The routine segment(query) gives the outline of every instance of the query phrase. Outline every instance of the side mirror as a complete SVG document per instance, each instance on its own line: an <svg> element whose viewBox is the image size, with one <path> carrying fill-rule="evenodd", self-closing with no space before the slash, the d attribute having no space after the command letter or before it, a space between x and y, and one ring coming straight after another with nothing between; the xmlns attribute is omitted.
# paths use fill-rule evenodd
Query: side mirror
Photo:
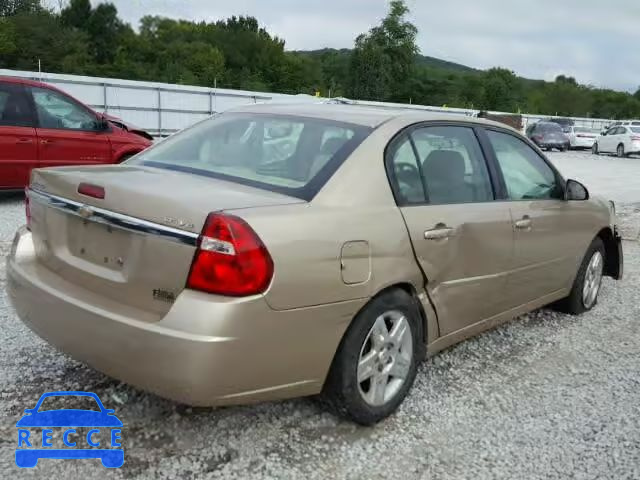
<svg viewBox="0 0 640 480"><path fill-rule="evenodd" d="M575 180L570 179L566 181L565 200L570 201L584 201L589 199L589 193L587 189L584 185L579 182Z"/></svg>
<svg viewBox="0 0 640 480"><path fill-rule="evenodd" d="M30 409L28 408L23 411L27 414L30 414L34 412L34 409Z"/></svg>

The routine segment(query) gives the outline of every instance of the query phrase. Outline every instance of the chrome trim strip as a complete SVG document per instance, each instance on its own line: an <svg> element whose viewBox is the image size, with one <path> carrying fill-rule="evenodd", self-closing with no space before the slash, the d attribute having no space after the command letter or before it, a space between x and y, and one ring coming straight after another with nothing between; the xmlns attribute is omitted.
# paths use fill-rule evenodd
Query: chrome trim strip
<svg viewBox="0 0 640 480"><path fill-rule="evenodd" d="M116 228L140 234L159 236L171 241L196 247L199 234L193 233L137 218L67 199L34 189L28 189L27 193L30 199L89 221L104 224Z"/></svg>

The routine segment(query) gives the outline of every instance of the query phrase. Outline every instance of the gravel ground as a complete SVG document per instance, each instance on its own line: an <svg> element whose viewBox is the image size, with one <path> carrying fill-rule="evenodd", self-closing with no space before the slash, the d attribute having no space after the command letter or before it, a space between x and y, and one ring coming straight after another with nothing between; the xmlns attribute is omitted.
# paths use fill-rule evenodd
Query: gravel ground
<svg viewBox="0 0 640 480"><path fill-rule="evenodd" d="M621 283L605 279L598 307L581 317L572 317L542 309L445 351L421 366L414 388L397 415L373 428L362 428L332 417L308 399L218 410L187 408L120 384L56 352L19 323L4 295L5 263L0 261L0 478L234 478L377 479L402 477L408 479L517 478L640 479L640 245L636 242L640 225L640 159L617 159L572 153L553 155L563 173L585 181L593 192L615 197L625 228L625 279ZM96 460L43 461L33 470L19 470L14 465L15 423L24 408L34 405L43 390L92 390L124 421L125 466L118 470L104 470ZM23 220L23 206L19 198L0 199L0 255L5 256L14 231ZM612 181L611 165L623 165L625 174Z"/></svg>

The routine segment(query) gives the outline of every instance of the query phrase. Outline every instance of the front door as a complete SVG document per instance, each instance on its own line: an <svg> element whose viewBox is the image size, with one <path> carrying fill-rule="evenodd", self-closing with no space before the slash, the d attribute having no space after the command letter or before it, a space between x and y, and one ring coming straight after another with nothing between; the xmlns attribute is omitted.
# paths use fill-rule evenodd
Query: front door
<svg viewBox="0 0 640 480"><path fill-rule="evenodd" d="M605 136L601 137L600 143L602 146L599 150L603 152L613 152L616 150L618 137L618 133L620 129L619 127L613 127L608 130Z"/></svg>
<svg viewBox="0 0 640 480"><path fill-rule="evenodd" d="M38 137L40 167L52 167L66 165L102 164L111 162L111 146L106 134L100 130L96 115L88 109L62 94L46 88L30 87L38 119L37 133Z"/></svg>
<svg viewBox="0 0 640 480"><path fill-rule="evenodd" d="M31 169L37 167L37 140L32 113L24 91L20 85L8 83L0 83L0 189L22 189L29 183Z"/></svg>
<svg viewBox="0 0 640 480"><path fill-rule="evenodd" d="M583 217L589 213L585 210L581 216L578 206L563 199L564 195L561 179L546 161L528 144L517 136L505 131L487 130L487 134L494 151L503 178L510 204L515 242L515 253L506 293L513 308L541 298L568 287L576 270L576 264L584 253L586 239L589 235L585 229L590 223Z"/></svg>
<svg viewBox="0 0 640 480"><path fill-rule="evenodd" d="M425 126L416 128L396 140L387 157L388 167L398 202L410 235L416 256L427 280L426 288L437 311L441 336L452 333L502 312L504 304L503 293L506 282L506 274L512 258L513 238L508 203L495 201L490 175L473 129L469 127L451 126Z"/></svg>

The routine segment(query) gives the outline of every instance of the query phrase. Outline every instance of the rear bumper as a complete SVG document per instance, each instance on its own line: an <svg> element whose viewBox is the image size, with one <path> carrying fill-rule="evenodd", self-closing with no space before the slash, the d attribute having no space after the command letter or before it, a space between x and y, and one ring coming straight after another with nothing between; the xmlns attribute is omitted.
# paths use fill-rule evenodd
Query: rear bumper
<svg viewBox="0 0 640 480"><path fill-rule="evenodd" d="M184 289L164 318L157 322L142 321L130 310L108 311L91 303L92 292L79 296L77 285L66 289L67 281L37 263L30 232L22 231L17 236L7 263L7 287L10 298L21 320L42 338L62 351L106 374L164 397L188 404L205 406L244 403L316 394L320 391L340 340L351 319L363 304L363 300L285 311L273 311L261 296L233 300Z"/></svg>
<svg viewBox="0 0 640 480"><path fill-rule="evenodd" d="M594 143L595 143L595 138L591 139L592 138L577 138L571 142L571 146L577 148L592 148Z"/></svg>

